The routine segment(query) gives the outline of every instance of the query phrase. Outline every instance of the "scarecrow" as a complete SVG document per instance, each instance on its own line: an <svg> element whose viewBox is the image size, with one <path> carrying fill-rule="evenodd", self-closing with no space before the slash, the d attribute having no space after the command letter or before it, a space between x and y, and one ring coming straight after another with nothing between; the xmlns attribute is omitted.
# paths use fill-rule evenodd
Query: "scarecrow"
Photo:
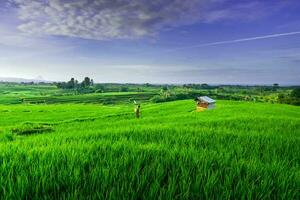
<svg viewBox="0 0 300 200"><path fill-rule="evenodd" d="M136 118L140 118L140 108L141 108L140 104L138 104L135 100L134 103L135 107L134 110Z"/></svg>

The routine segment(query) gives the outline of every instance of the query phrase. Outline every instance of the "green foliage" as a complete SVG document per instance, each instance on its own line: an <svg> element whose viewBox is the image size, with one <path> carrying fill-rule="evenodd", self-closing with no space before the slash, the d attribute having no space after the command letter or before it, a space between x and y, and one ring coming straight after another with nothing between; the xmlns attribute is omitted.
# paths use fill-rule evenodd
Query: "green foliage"
<svg viewBox="0 0 300 200"><path fill-rule="evenodd" d="M91 86L92 84L92 82L90 78L89 77L85 77L82 83L81 84L82 88L87 88Z"/></svg>
<svg viewBox="0 0 300 200"><path fill-rule="evenodd" d="M173 93L166 91L167 92L163 92L159 95L153 96L151 99L152 102L157 103L173 101L178 100L188 99L192 99L196 97L197 95L193 93Z"/></svg>
<svg viewBox="0 0 300 200"><path fill-rule="evenodd" d="M52 96L34 97L28 98L24 98L24 102L32 104L46 103L47 104L68 103L96 103L100 104L104 103L107 104L110 102L111 104L122 103L130 103L130 100L133 99L144 101L148 101L155 94L145 92L141 93L133 92L128 92L106 93L97 93L89 94L91 93L84 94L83 90L82 93L78 95L74 95Z"/></svg>
<svg viewBox="0 0 300 200"><path fill-rule="evenodd" d="M129 90L129 88L125 86L123 86L120 88L120 92L128 92Z"/></svg>
<svg viewBox="0 0 300 200"><path fill-rule="evenodd" d="M292 91L291 95L292 97L300 99L300 88L296 88Z"/></svg>
<svg viewBox="0 0 300 200"><path fill-rule="evenodd" d="M53 128L51 126L42 124L34 124L36 125L28 124L23 124L22 126L16 127L12 129L12 133L18 135L28 135L42 133L47 133L53 131Z"/></svg>
<svg viewBox="0 0 300 200"><path fill-rule="evenodd" d="M211 86L205 83L203 84L184 84L183 87L185 88L200 89L213 89L218 87L214 86Z"/></svg>
<svg viewBox="0 0 300 200"><path fill-rule="evenodd" d="M300 131L300 107L262 103L236 102L218 100L216 109L199 113L195 112L195 104L193 100L184 100L158 104L141 104L141 119L135 119L132 105L124 105L106 106L87 104L17 105L0 105L0 130L27 130L37 127L49 126L53 128L51 134L41 134L17 135L0 133L0 185L0 199L299 199Z"/></svg>
<svg viewBox="0 0 300 200"><path fill-rule="evenodd" d="M24 104L29 103L31 104L66 103L70 102L75 103L98 103L113 104L122 102L123 103L129 103L131 98L132 99L138 98L138 100L149 101L152 97L152 102L165 102L186 99L192 99L198 96L206 95L216 99L223 99L241 101L249 101L260 102L279 103L299 105L299 98L293 97L292 95L292 91L296 87L281 87L275 83L273 86L232 86L228 85L216 86L212 86L205 84L166 85L142 84L124 84L108 83L94 84L92 79L90 79L90 87L83 87L78 82L78 81L72 78L68 83L45 84L28 84L0 83L0 104ZM58 88L54 86L60 84L65 86ZM122 98L116 98L115 95L122 95ZM60 89L62 88L70 88L68 89Z"/></svg>
<svg viewBox="0 0 300 200"><path fill-rule="evenodd" d="M73 78L71 78L71 80L67 82L60 82L56 83L57 88L64 89L74 89L72 90L76 89L82 91L85 89L89 88L94 85L94 83L93 79L88 78L90 77L85 77L83 81L79 84L78 81Z"/></svg>
<svg viewBox="0 0 300 200"><path fill-rule="evenodd" d="M222 101L221 99L248 101L297 104L298 92L295 88L283 88L275 85L250 87L244 86L214 86L193 84L189 86L177 86L167 85L164 91L163 85L113 84L94 84L91 79L89 87L81 87L74 78L67 83L77 89L60 89L51 84L0 84L0 199L216 199L299 199L300 173L299 169L300 161L300 112L299 107L264 103ZM182 99L192 99L204 95L217 99L217 109L199 113L195 112L194 100L176 101ZM133 99L141 103L141 119L135 120L132 103ZM165 102L158 104L148 103L149 99L156 103Z"/></svg>
<svg viewBox="0 0 300 200"><path fill-rule="evenodd" d="M67 82L60 82L56 83L57 88L64 89L75 89L79 87L78 82L78 81L73 78L71 78L71 80Z"/></svg>
<svg viewBox="0 0 300 200"><path fill-rule="evenodd" d="M8 133L3 133L1 130L0 133L0 143L3 142L9 142L14 140L16 138L12 135L14 134Z"/></svg>
<svg viewBox="0 0 300 200"><path fill-rule="evenodd" d="M273 88L273 91L276 91L280 88L278 83L274 83L273 86L272 90Z"/></svg>
<svg viewBox="0 0 300 200"><path fill-rule="evenodd" d="M300 106L300 88L294 88L296 89L292 90L291 94L287 95L279 94L278 97L278 102L281 103L289 104L294 105Z"/></svg>

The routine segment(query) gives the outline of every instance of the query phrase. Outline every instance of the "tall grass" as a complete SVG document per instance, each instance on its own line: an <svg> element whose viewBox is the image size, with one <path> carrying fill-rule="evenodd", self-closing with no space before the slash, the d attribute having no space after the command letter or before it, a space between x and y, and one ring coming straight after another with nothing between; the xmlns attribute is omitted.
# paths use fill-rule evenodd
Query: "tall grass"
<svg viewBox="0 0 300 200"><path fill-rule="evenodd" d="M295 106L218 101L217 109L200 113L194 112L194 101L178 101L167 103L142 105L142 119L135 119L131 106L123 105L109 106L70 104L60 105L0 106L0 170L0 199L169 199L300 199L300 108ZM54 131L28 135L17 135L9 133L12 128L36 126L38 124L49 124Z"/></svg>

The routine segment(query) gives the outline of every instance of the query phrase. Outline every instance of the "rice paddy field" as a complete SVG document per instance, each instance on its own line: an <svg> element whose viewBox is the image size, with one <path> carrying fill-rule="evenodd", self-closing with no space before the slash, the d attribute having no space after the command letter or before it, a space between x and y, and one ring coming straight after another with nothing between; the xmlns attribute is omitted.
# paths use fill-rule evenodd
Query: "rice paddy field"
<svg viewBox="0 0 300 200"><path fill-rule="evenodd" d="M300 107L276 104L230 101L217 101L216 109L203 112L195 112L195 101L185 100L155 104L147 102L142 104L141 119L135 119L132 105L124 103L107 105L85 102L81 103L67 102L51 104L30 104L26 103L12 104L7 98L5 103L0 104L0 199L300 199Z"/></svg>

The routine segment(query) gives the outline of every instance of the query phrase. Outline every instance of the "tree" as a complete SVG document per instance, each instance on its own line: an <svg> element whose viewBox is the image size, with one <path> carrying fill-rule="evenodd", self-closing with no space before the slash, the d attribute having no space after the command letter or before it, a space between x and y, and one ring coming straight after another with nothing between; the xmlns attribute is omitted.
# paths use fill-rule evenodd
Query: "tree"
<svg viewBox="0 0 300 200"><path fill-rule="evenodd" d="M202 85L201 83L201 88L204 89L209 89L210 87L208 84L204 83Z"/></svg>
<svg viewBox="0 0 300 200"><path fill-rule="evenodd" d="M273 91L277 91L278 88L279 90L279 84L278 83L274 83L273 86Z"/></svg>
<svg viewBox="0 0 300 200"><path fill-rule="evenodd" d="M128 92L129 90L129 88L125 86L123 86L120 88L120 92Z"/></svg>
<svg viewBox="0 0 300 200"><path fill-rule="evenodd" d="M74 89L76 86L75 82L76 82L74 78L70 78L72 79L68 82L68 87L67 85L68 89Z"/></svg>
<svg viewBox="0 0 300 200"><path fill-rule="evenodd" d="M286 95L280 94L278 96L278 101L279 103L283 103L295 105L300 106L300 88L295 88L291 93L290 95Z"/></svg>
<svg viewBox="0 0 300 200"><path fill-rule="evenodd" d="M165 92L169 90L168 86L166 85L165 84L162 88L163 91Z"/></svg>
<svg viewBox="0 0 300 200"><path fill-rule="evenodd" d="M83 88L86 88L91 86L91 79L89 77L85 77L81 85L82 85Z"/></svg>
<svg viewBox="0 0 300 200"><path fill-rule="evenodd" d="M300 98L300 88L296 88L292 91L291 96L296 98Z"/></svg>
<svg viewBox="0 0 300 200"><path fill-rule="evenodd" d="M60 82L56 83L55 84L57 88L62 88L62 83Z"/></svg>
<svg viewBox="0 0 300 200"><path fill-rule="evenodd" d="M278 102L281 103L285 103L286 99L285 95L283 94L279 94L278 97Z"/></svg>

